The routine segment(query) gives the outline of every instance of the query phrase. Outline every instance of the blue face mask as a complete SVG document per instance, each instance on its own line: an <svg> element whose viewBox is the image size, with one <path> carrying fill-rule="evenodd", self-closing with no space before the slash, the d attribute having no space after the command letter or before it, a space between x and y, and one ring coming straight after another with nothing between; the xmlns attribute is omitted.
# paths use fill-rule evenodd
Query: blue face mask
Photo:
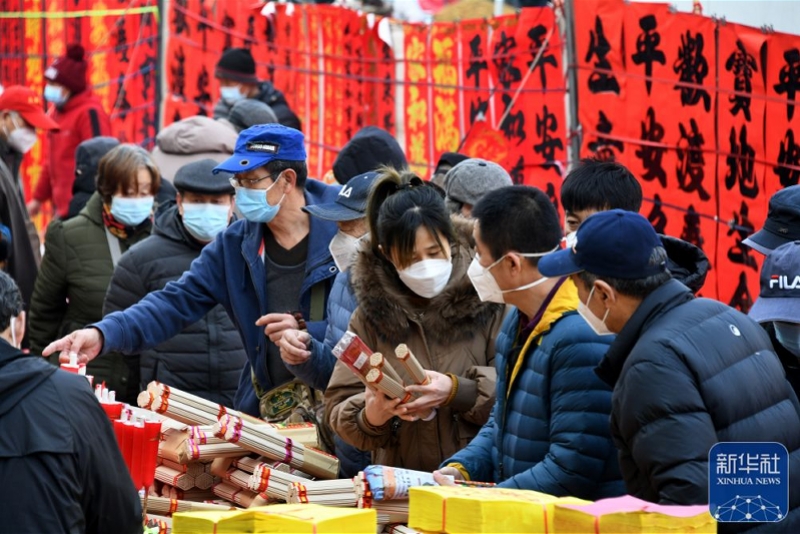
<svg viewBox="0 0 800 534"><path fill-rule="evenodd" d="M246 219L253 222L268 223L272 221L278 213L282 201L285 196L285 193L276 205L270 205L267 199L267 192L278 183L277 179L270 187L265 190L261 189L250 189L239 186L236 187L236 204L239 210Z"/></svg>
<svg viewBox="0 0 800 534"><path fill-rule="evenodd" d="M58 106L63 105L67 100L64 96L63 92L61 88L53 85L47 84L44 90L44 96L45 100Z"/></svg>
<svg viewBox="0 0 800 534"><path fill-rule="evenodd" d="M117 196L113 196L110 211L112 216L119 222L128 226L134 227L140 224L150 217L153 208L154 200L153 196L138 198L128 198Z"/></svg>
<svg viewBox="0 0 800 534"><path fill-rule="evenodd" d="M775 329L776 337L779 343L797 357L800 358L800 324L781 322L773 322Z"/></svg>
<svg viewBox="0 0 800 534"><path fill-rule="evenodd" d="M229 215L230 206L226 205L207 204L183 203L183 223L189 233L201 242L210 242L221 232L225 230L229 223L230 213Z"/></svg>
<svg viewBox="0 0 800 534"><path fill-rule="evenodd" d="M244 95L242 94L239 86L230 86L226 87L221 87L220 90L221 97L224 102L229 105L232 105L236 102L244 98Z"/></svg>

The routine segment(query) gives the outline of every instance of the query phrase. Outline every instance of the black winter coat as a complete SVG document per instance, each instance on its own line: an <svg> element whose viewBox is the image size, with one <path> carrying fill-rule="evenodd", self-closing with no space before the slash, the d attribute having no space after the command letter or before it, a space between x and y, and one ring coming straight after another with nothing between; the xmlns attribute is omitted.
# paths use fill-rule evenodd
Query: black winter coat
<svg viewBox="0 0 800 534"><path fill-rule="evenodd" d="M0 531L19 533L61 532L66 533L142 533L140 500L118 447L110 422L98 403L86 378L57 369L41 357L25 355L4 340L0 340L0 468L0 507L3 516Z"/></svg>
<svg viewBox="0 0 800 534"><path fill-rule="evenodd" d="M204 318L188 327L175 337L139 355L140 383L142 389L153 379L227 406L232 406L242 370L247 361L240 336L223 307L217 305ZM135 304L149 293L160 290L171 281L178 280L200 254L204 246L188 234L184 227L176 204L157 216L153 235L133 247L121 257L108 289L103 309L104 316L115 311L121 311ZM132 359L138 356L125 356Z"/></svg>
<svg viewBox="0 0 800 534"><path fill-rule="evenodd" d="M790 473L800 473L800 406L766 333L757 323L739 312L717 301L694 298L689 289L678 281L671 280L645 298L619 334L597 370L598 375L615 389L612 396L611 432L619 452L620 467L629 494L652 502L686 505L708 503L708 452L716 442L771 441L783 443L790 453ZM790 489L790 513L784 521L769 526L781 530L800 524L800 484Z"/></svg>

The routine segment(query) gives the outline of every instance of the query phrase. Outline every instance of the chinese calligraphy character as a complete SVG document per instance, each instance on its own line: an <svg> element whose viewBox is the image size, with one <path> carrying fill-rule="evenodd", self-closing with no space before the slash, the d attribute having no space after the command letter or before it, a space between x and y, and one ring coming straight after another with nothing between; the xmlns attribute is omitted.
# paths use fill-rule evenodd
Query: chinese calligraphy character
<svg viewBox="0 0 800 534"><path fill-rule="evenodd" d="M520 156L518 160L514 166L509 172L511 178L514 185L520 185L524 184L524 172L525 164L524 157Z"/></svg>
<svg viewBox="0 0 800 534"><path fill-rule="evenodd" d="M759 468L759 474L765 475L772 474L780 474L780 469L779 471L778 465L780 458L776 453L771 457L766 453L761 453L761 460Z"/></svg>
<svg viewBox="0 0 800 534"><path fill-rule="evenodd" d="M800 179L800 145L796 144L793 129L789 128L786 132L785 136L781 143L776 166L773 166L773 172L780 178L780 182L783 187L787 187L793 185L797 185Z"/></svg>
<svg viewBox="0 0 800 534"><path fill-rule="evenodd" d="M123 120L124 120L132 106L127 99L127 92L124 86L125 84L125 78L124 74L120 74L117 80L117 94L115 98L115 103L114 107L118 112L118 117Z"/></svg>
<svg viewBox="0 0 800 534"><path fill-rule="evenodd" d="M481 85L481 72L488 69L488 63L484 60L478 60L483 56L483 52L481 48L481 35L476 35L469 41L470 53L469 67L465 74L466 79L474 78L474 83L475 89L480 89ZM485 118L488 111L489 102L488 97L486 100L479 98L470 102L470 123L474 123L476 119Z"/></svg>
<svg viewBox="0 0 800 534"><path fill-rule="evenodd" d="M743 124L739 134L739 143L737 143L735 127L731 128L729 140L730 140L730 153L726 160L728 167L728 172L725 178L726 189L731 190L738 181L741 194L746 197L755 199L758 195L759 188L754 169L755 150L748 144L747 137L747 126Z"/></svg>
<svg viewBox="0 0 800 534"><path fill-rule="evenodd" d="M210 29L210 25L208 24L209 16L209 12L206 6L206 2L200 2L200 13L199 19L197 25L197 30L202 36L202 46L203 50L207 50L207 34Z"/></svg>
<svg viewBox="0 0 800 534"><path fill-rule="evenodd" d="M513 52L517 45L514 35L508 37L504 30L500 32L500 39L494 48L494 56L492 61L497 70L498 82L504 89L509 89L512 84L521 81L521 73L519 69L514 66L514 56Z"/></svg>
<svg viewBox="0 0 800 534"><path fill-rule="evenodd" d="M601 19L599 15L595 17L595 30L590 32L590 45L585 58L587 63L594 57L597 57L593 67L609 71L611 70L611 65L607 57L611 50L610 44L605 36ZM620 93L620 86L615 76L606 72L602 72L592 71L588 80L588 87L590 92L595 93L609 92Z"/></svg>
<svg viewBox="0 0 800 534"><path fill-rule="evenodd" d="M185 32L188 37L190 34L190 28L186 19L186 12L188 0L175 0L175 9L173 9L174 17L172 22L175 35L179 35Z"/></svg>
<svg viewBox="0 0 800 534"><path fill-rule="evenodd" d="M688 132L683 123L679 123L680 136L676 150L678 161L676 172L680 189L689 193L697 191L700 199L707 202L711 197L702 185L705 177L705 159L703 154L704 138L694 118L690 121L690 128Z"/></svg>
<svg viewBox="0 0 800 534"><path fill-rule="evenodd" d="M700 223L700 216L691 203L688 208L687 212L684 216L684 225L680 238L685 241L693 244L703 250L704 239L701 234Z"/></svg>
<svg viewBox="0 0 800 534"><path fill-rule="evenodd" d="M757 63L753 55L748 54L741 40L737 40L736 45L737 49L727 58L724 68L735 76L734 89L738 94L730 95L729 102L734 105L730 110L732 115L736 116L741 109L746 121L751 121L751 114L750 109L752 89L752 79L754 72L758 71Z"/></svg>
<svg viewBox="0 0 800 534"><path fill-rule="evenodd" d="M736 234L735 243L727 252L727 257L731 262L747 266L757 271L757 264L755 258L750 255L750 248L742 244L743 240L753 233L754 229L754 225L748 220L749 212L749 208L743 200L739 212L734 212L734 220L727 233L728 237Z"/></svg>
<svg viewBox="0 0 800 534"><path fill-rule="evenodd" d="M547 104L543 108L541 117L537 112L536 119L536 134L541 141L533 147L535 152L541 154L545 162L542 168L554 168L560 177L561 173L559 166L556 163L556 150L563 150L564 148L562 140L552 135L558 128L557 118L555 114L549 112Z"/></svg>
<svg viewBox="0 0 800 534"><path fill-rule="evenodd" d="M652 82L652 68L654 61L664 65L666 64L666 57L663 51L658 49L660 42L660 34L655 31L657 27L657 21L654 15L648 15L641 18L639 22L639 27L644 31L637 37L636 44L636 51L632 56L633 63L637 65L645 64L646 89L649 96L651 92Z"/></svg>
<svg viewBox="0 0 800 534"><path fill-rule="evenodd" d="M223 47L223 51L227 50L232 47L232 34L231 30L235 29L235 20L226 12L220 24L227 30L224 31L225 35L225 39Z"/></svg>
<svg viewBox="0 0 800 534"><path fill-rule="evenodd" d="M737 462L737 455L730 453L727 454L723 453L718 453L716 457L716 475L734 475L738 472L736 468Z"/></svg>
<svg viewBox="0 0 800 534"><path fill-rule="evenodd" d="M500 125L499 128L509 140L514 138L518 139L517 145L521 144L527 137L525 130L525 116L524 111L520 110L515 113L508 113ZM502 99L507 110L510 104L512 99L510 95L504 94Z"/></svg>
<svg viewBox="0 0 800 534"><path fill-rule="evenodd" d="M665 133L664 126L656 121L654 108L652 106L648 108L645 121L641 121L641 134L640 138L644 143L635 151L635 155L641 160L645 170L642 178L647 181L658 180L662 187L666 187L667 183L667 176L662 164L662 159L666 150L666 146L658 146L663 140Z"/></svg>
<svg viewBox="0 0 800 534"><path fill-rule="evenodd" d="M249 49L255 41L255 15L249 15L247 22L247 26L246 33L247 37L244 41L244 46Z"/></svg>
<svg viewBox="0 0 800 534"><path fill-rule="evenodd" d="M739 310L743 313L747 314L754 303L747 284L747 278L745 272L740 272L739 281L736 289L728 305Z"/></svg>
<svg viewBox="0 0 800 534"><path fill-rule="evenodd" d="M654 194L653 207L648 215L648 220L658 234L664 234L668 220L662 208L662 200L659 194Z"/></svg>
<svg viewBox="0 0 800 534"><path fill-rule="evenodd" d="M127 38L124 20L120 18L120 21L117 25L116 40L115 53L120 54L121 52L121 56L119 59L120 62L129 62L129 59L127 55Z"/></svg>
<svg viewBox="0 0 800 534"><path fill-rule="evenodd" d="M185 97L184 89L185 85L185 55L182 46L179 46L174 56L175 62L170 68L172 76L172 80L171 91L173 95Z"/></svg>
<svg viewBox="0 0 800 534"><path fill-rule="evenodd" d="M781 95L785 93L788 101L787 104L787 120L792 120L794 113L794 106L793 102L800 87L800 50L794 48L784 52L784 58L786 63L781 69L779 75L779 83L774 85L775 92Z"/></svg>
<svg viewBox="0 0 800 534"><path fill-rule="evenodd" d="M703 55L704 43L704 36L698 32L694 38L688 29L685 35L681 35L681 44L678 51L678 57L673 65L674 72L679 74L679 81L688 84L701 85L709 72L708 62ZM682 106L694 106L702 99L706 111L710 111L711 105L711 98L708 92L704 89L678 84L674 87L680 91Z"/></svg>
<svg viewBox="0 0 800 534"><path fill-rule="evenodd" d="M542 47L545 35L547 34L547 29L544 25L540 24L528 30L527 36L530 40L529 48L532 58L528 65L529 68L533 63L533 59ZM542 88L547 89L547 82L545 66L549 65L554 68L557 68L557 61L555 56L551 53L543 52L535 69L540 69L540 77Z"/></svg>
<svg viewBox="0 0 800 534"><path fill-rule="evenodd" d="M210 77L205 65L203 65L197 80L197 95L195 98L195 102L201 107L205 107L211 105L211 96L208 90L210 81Z"/></svg>
<svg viewBox="0 0 800 534"><path fill-rule="evenodd" d="M616 161L616 156L612 148L616 148L619 153L624 152L624 146L622 142L609 137L613 129L613 125L608 119L603 111L599 111L599 120L596 127L597 135L596 140L588 144L588 148L596 153L597 159L603 161Z"/></svg>

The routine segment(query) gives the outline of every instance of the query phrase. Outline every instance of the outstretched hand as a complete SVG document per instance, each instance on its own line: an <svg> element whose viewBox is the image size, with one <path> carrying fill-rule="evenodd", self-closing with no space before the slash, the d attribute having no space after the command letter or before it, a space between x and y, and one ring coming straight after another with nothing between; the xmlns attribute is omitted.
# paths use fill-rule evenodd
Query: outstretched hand
<svg viewBox="0 0 800 534"><path fill-rule="evenodd" d="M78 330L48 345L43 352L43 356L47 357L55 353L59 353L59 361L62 363L69 363L71 354L77 354L78 363L86 364L92 360L100 354L103 348L104 342L102 332L96 328L85 328L87 329Z"/></svg>

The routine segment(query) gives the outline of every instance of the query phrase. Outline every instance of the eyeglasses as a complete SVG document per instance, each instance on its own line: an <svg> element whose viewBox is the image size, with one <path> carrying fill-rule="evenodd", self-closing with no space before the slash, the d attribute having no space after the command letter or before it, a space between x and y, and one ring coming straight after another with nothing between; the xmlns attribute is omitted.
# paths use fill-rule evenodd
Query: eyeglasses
<svg viewBox="0 0 800 534"><path fill-rule="evenodd" d="M250 189L255 187L259 183L269 178L274 178L269 174L265 175L265 176L252 179L248 179L242 178L238 175L234 175L228 179L232 187L242 187Z"/></svg>

